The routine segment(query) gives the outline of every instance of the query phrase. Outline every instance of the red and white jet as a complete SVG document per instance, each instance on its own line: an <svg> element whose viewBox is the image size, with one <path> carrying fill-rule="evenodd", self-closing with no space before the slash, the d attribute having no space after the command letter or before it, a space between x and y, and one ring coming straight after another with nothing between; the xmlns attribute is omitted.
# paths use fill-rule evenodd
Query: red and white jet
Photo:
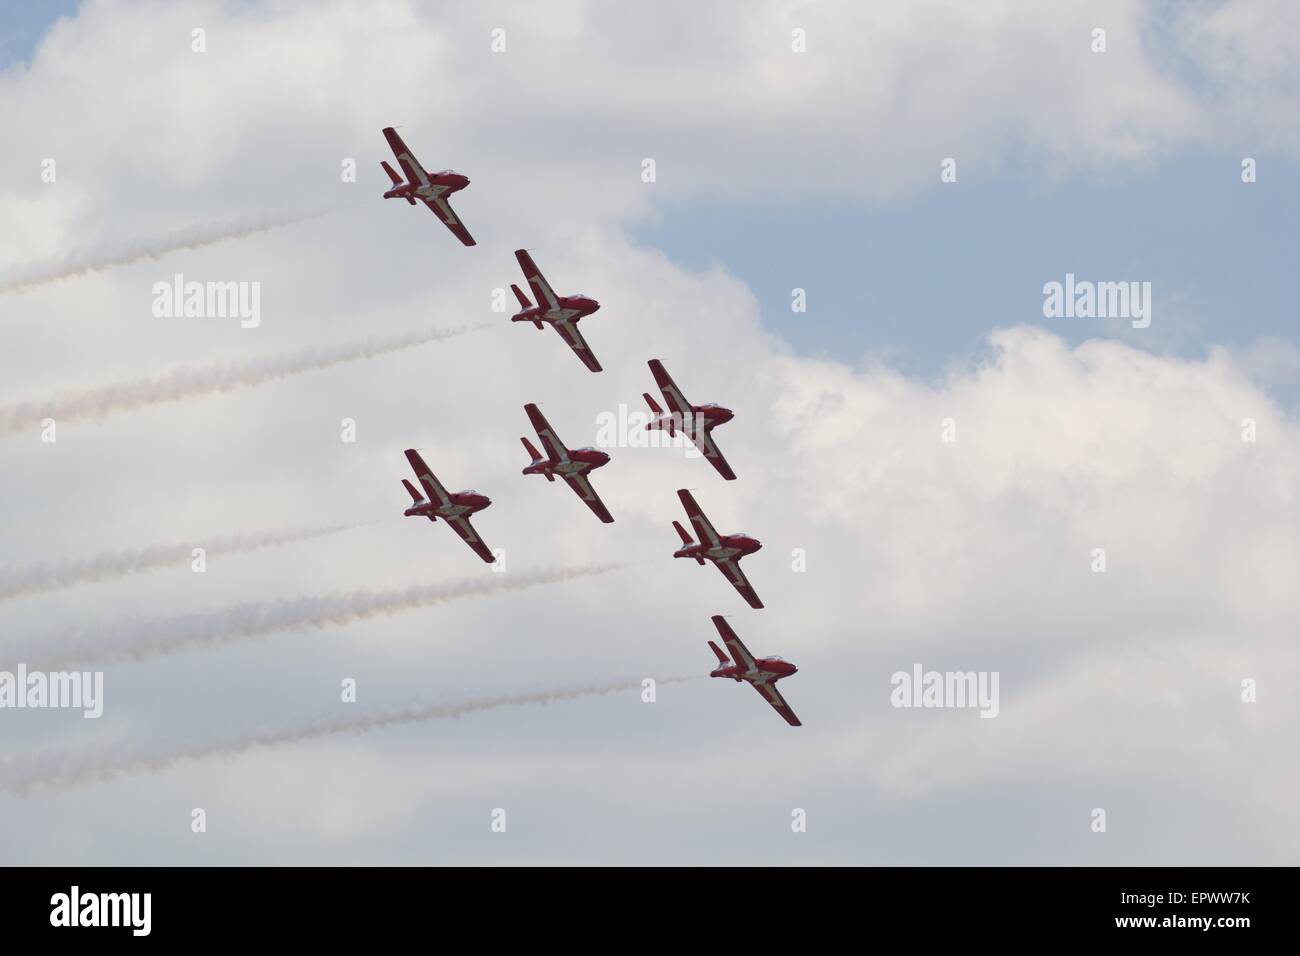
<svg viewBox="0 0 1300 956"><path fill-rule="evenodd" d="M468 247L477 244L446 199L452 194L465 188L471 181L463 175L447 169L433 174L426 172L394 129L389 126L383 132L405 177L401 178L386 160L380 162L392 182L392 188L384 193L384 199L399 198L414 206L419 199Z"/></svg>
<svg viewBox="0 0 1300 956"><path fill-rule="evenodd" d="M415 449L406 449L405 454L425 492L422 497L406 478L401 481L413 500L413 505L403 512L407 517L427 517L432 523L441 517L484 562L492 563L496 558L469 522L469 516L488 507L491 503L489 498L473 490L449 493L434 475Z"/></svg>
<svg viewBox="0 0 1300 956"><path fill-rule="evenodd" d="M589 370L596 372L602 371L601 365L589 348L577 325L578 321L601 308L597 301L581 293L565 296L557 296L545 279L527 251L520 248L515 255L537 301L537 306L533 305L517 285L511 286L523 310L511 317L513 322L531 322L540 330L545 322L551 324Z"/></svg>
<svg viewBox="0 0 1300 956"><path fill-rule="evenodd" d="M735 415L731 410L713 403L697 406L689 403L675 384L660 360L653 359L647 362L669 410L666 414L649 393L642 393L654 417L646 426L647 430L664 429L671 436L680 428L710 462L725 480L734 480L736 476L711 437L712 428L731 420Z"/></svg>
<svg viewBox="0 0 1300 956"><path fill-rule="evenodd" d="M611 457L605 452L591 447L569 450L559 438L535 403L523 406L546 453L542 456L526 437L521 437L521 441L533 460L523 471L524 475L541 474L553 482L558 474L602 522L609 523L614 521L585 474L608 463Z"/></svg>
<svg viewBox="0 0 1300 956"><path fill-rule="evenodd" d="M742 532L723 536L718 534L687 489L679 489L678 494L700 543L695 542L678 521L672 523L683 541L683 547L674 553L674 558L692 558L702 566L706 559L712 562L753 608L761 609L764 605L739 567L739 560L763 547L760 542Z"/></svg>
<svg viewBox="0 0 1300 956"><path fill-rule="evenodd" d="M801 722L775 686L777 681L798 672L796 667L777 656L755 659L721 615L716 615L712 619L722 640L730 654L730 658L712 641L708 642L720 665L710 673L710 678L728 678L738 681L746 681L792 726L801 726Z"/></svg>

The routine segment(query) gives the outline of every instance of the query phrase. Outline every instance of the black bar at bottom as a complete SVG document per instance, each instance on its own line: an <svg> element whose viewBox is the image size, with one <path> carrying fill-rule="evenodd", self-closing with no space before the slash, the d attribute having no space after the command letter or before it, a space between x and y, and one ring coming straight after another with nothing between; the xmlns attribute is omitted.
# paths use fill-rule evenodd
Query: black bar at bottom
<svg viewBox="0 0 1300 956"><path fill-rule="evenodd" d="M316 940L332 947L351 939L371 945L422 928L478 927L495 941L544 933L553 936L563 924L579 939L600 928L659 937L667 929L697 924L770 931L797 938L802 925L817 937L847 927L861 941L864 933L920 933L924 941L1104 938L1183 942L1194 936L1225 943L1277 934L1292 920L1294 870L1270 868L1103 868L799 869L560 869L542 875L534 870L410 868L285 868L40 868L4 870L0 907L7 942L38 938L42 942L75 933L80 943L121 942L131 937L190 942L291 940L297 950Z"/></svg>

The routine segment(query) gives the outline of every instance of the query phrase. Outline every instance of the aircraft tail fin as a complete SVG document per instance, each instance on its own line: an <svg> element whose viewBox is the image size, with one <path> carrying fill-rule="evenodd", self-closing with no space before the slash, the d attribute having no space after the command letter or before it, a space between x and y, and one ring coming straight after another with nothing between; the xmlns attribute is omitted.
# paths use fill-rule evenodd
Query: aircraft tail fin
<svg viewBox="0 0 1300 956"><path fill-rule="evenodd" d="M695 544L692 538L678 521L674 520L673 525L680 537L684 548L689 547ZM706 563L703 556L699 554L692 555L697 563L702 566Z"/></svg>
<svg viewBox="0 0 1300 956"><path fill-rule="evenodd" d="M656 415L662 414L662 410L653 397L648 393L643 393L643 396L647 403L652 413Z"/></svg>
<svg viewBox="0 0 1300 956"><path fill-rule="evenodd" d="M381 165L389 177L393 186L399 186L403 184L403 180L386 160L381 160Z"/></svg>
<svg viewBox="0 0 1300 956"><path fill-rule="evenodd" d="M517 284L513 284L510 286L521 306L525 309L531 308L532 304Z"/></svg>
<svg viewBox="0 0 1300 956"><path fill-rule="evenodd" d="M708 643L716 656L720 665L725 666L729 665L732 663L730 659L718 646L714 641L710 640Z"/></svg>
<svg viewBox="0 0 1300 956"><path fill-rule="evenodd" d="M402 483L407 491L410 495L414 503L417 504L424 500L422 496L417 491L408 479L402 479Z"/></svg>
<svg viewBox="0 0 1300 956"><path fill-rule="evenodd" d="M534 462L545 460L531 442L525 437L521 437L521 441L526 450ZM548 471L544 473L547 480L553 482L555 478L552 472Z"/></svg>

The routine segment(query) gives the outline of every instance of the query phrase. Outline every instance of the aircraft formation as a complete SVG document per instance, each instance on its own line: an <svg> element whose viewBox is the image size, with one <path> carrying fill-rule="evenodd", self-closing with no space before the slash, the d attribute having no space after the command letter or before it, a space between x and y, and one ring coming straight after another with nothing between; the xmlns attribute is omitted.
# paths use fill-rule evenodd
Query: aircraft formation
<svg viewBox="0 0 1300 956"><path fill-rule="evenodd" d="M549 483L560 477L603 524L615 521L593 486L590 473L610 462L610 454L595 448L568 449L535 403L523 406L542 451L523 436L522 443L531 460L521 474L545 476ZM526 249L514 253L535 303L515 284L510 285L522 309L510 321L531 323L539 330L549 323L590 372L600 372L603 368L578 328L579 321L599 310L600 303L583 293L557 296ZM647 363L667 411L647 392L643 395L653 416L646 429L667 431L671 437L682 431L724 480L731 481L737 477L711 435L714 428L733 419L734 412L716 404L694 405L688 402L658 358ZM719 534L688 489L677 491L694 536L676 519L672 523L682 542L672 557L712 563L752 609L763 609L763 602L739 566L742 558L761 549L761 542L744 532ZM382 195L386 199L404 199L410 206L422 201L466 247L477 244L447 199L469 185L469 178L450 169L430 174L421 165L392 126L382 130L402 175L386 161L380 161L393 186ZM403 514L436 523L440 517L483 562L494 563L495 555L470 522L472 516L491 505L489 497L473 490L449 492L436 477L416 449L404 451L423 493L406 478L401 481L413 501ZM779 657L754 657L720 614L711 617L726 652L711 640L707 642L719 661L709 676L749 683L791 727L802 724L775 686L778 681L797 672L797 668Z"/></svg>

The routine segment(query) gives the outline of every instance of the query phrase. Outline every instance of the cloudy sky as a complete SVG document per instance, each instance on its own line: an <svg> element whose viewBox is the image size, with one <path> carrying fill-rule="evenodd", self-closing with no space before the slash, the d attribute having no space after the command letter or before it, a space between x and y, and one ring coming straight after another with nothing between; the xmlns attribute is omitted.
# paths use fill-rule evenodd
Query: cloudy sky
<svg viewBox="0 0 1300 956"><path fill-rule="evenodd" d="M0 846L7 863L1241 864L1297 862L1300 579L1300 279L1300 9L1285 0L1206 2L593 3L91 2L0 13L0 209L0 627L0 669L102 669L105 712L0 709ZM729 483L679 449L618 447L594 480L617 522L603 526L563 487L523 475L524 402L538 402L570 447L596 442L598 417L638 411L657 356L693 401L726 404L737 416L715 435L740 477ZM527 246L558 292L588 292L603 305L582 327L606 371L592 376L558 340L493 310ZM495 574L442 527L403 518L404 448L417 445L448 488L478 488L494 500L475 523L506 564ZM679 487L690 487L722 531L747 530L765 543L744 565L767 608L751 611L714 570L671 559ZM473 181L453 202L479 242L465 249L425 210L382 201L388 124L430 169L455 168ZM805 726L790 729L748 688L710 679L710 615L722 613L755 653L784 655L801 669L780 686ZM891 706L891 675L915 668L999 674L999 713ZM1045 317L1043 287L1070 274L1087 281L1151 283L1151 320ZM185 280L260 284L260 323L154 315L154 283ZM430 342L241 387L241 374L413 336ZM401 715L430 718L341 733Z"/></svg>

